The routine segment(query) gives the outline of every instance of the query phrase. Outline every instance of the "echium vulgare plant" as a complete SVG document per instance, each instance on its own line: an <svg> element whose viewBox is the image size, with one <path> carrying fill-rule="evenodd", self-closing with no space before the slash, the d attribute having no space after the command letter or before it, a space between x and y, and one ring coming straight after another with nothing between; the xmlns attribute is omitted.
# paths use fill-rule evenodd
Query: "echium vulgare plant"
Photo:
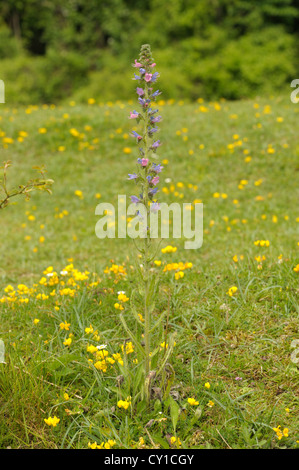
<svg viewBox="0 0 299 470"><path fill-rule="evenodd" d="M130 112L129 118L141 125L142 129L139 134L133 129L132 135L136 140L139 151L139 157L136 163L137 167L136 172L128 175L128 179L135 182L137 190L136 195L131 196L131 202L136 204L136 209L141 218L144 232L140 242L135 241L135 245L138 251L141 264L136 263L140 280L136 294L132 291L131 298L131 309L137 322L137 337L128 327L122 314L121 320L128 334L134 342L139 353L141 370L137 375L141 378L141 397L145 397L149 403L153 383L162 377L164 393L166 387L163 378L165 374L165 366L171 367L167 362L173 348L174 341L170 338L167 345L167 329L162 321L166 316L168 312L161 312L158 316L153 314L155 308L161 270L158 274L156 269L152 270L152 264L157 251L157 242L150 237L150 212L159 210L159 204L156 199L157 187L163 166L153 160L157 160L157 150L162 143L156 137L159 130L157 124L162 119L155 104L157 98L161 93L158 89L153 90L160 73L154 71L156 65L152 57L150 45L142 45L139 58L133 65L136 70L133 80L139 82L136 91L138 96L139 108ZM154 336L157 342L154 348L152 339Z"/></svg>

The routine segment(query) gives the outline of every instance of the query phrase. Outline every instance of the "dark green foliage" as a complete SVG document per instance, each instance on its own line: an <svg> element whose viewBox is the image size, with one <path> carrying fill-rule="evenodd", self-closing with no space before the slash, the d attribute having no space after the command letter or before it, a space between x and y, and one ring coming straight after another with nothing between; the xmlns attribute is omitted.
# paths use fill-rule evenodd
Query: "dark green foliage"
<svg viewBox="0 0 299 470"><path fill-rule="evenodd" d="M160 63L161 83L165 97L194 99L200 96L210 99L222 97L231 99L276 93L289 84L298 71L297 44L298 35L296 27L299 11L294 0L265 0L258 2L246 0L174 0L170 1L152 0L111 0L107 2L100 0L66 0L62 2L55 0L8 0L0 5L0 13L3 23L0 27L1 50L0 59L9 58L11 63L2 63L1 78L5 80L13 101L25 102L52 101L67 98L76 92L78 99L90 97L105 99L126 98L131 92L127 80L127 64L134 59L141 44L150 42L156 59ZM30 82L25 82L20 60L11 61L21 50L26 54L26 71L30 71ZM32 61L33 55L42 61Z"/></svg>

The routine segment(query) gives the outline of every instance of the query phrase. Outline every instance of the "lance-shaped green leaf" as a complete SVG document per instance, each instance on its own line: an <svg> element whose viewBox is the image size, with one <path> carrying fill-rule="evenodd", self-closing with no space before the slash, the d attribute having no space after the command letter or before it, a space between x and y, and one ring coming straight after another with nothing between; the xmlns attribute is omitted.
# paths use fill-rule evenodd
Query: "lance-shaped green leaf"
<svg viewBox="0 0 299 470"><path fill-rule="evenodd" d="M120 319L124 327L124 328L130 337L136 347L140 353L144 356L145 356L145 352L140 343L133 332L130 330L122 314L120 314Z"/></svg>

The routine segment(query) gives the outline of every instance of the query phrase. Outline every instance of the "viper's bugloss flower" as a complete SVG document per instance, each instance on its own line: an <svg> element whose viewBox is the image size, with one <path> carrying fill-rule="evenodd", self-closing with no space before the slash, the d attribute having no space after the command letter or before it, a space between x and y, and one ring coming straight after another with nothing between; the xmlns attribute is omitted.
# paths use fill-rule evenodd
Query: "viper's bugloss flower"
<svg viewBox="0 0 299 470"><path fill-rule="evenodd" d="M163 168L164 167L159 164L157 164L153 163L152 166L152 170L156 173L160 173L162 170Z"/></svg>
<svg viewBox="0 0 299 470"><path fill-rule="evenodd" d="M135 58L135 63L133 64L133 68L134 67L138 68L142 66L141 62L140 64Z"/></svg>
<svg viewBox="0 0 299 470"><path fill-rule="evenodd" d="M139 117L139 113L138 112L134 110L135 111L131 112L130 113L129 119L134 119Z"/></svg>
<svg viewBox="0 0 299 470"><path fill-rule="evenodd" d="M152 203L150 207L150 211L153 212L157 212L160 208L160 204L155 202L156 203Z"/></svg>
<svg viewBox="0 0 299 470"><path fill-rule="evenodd" d="M137 138L137 142L138 141L142 140L142 136L139 135L136 131L132 131L132 135Z"/></svg>
<svg viewBox="0 0 299 470"><path fill-rule="evenodd" d="M149 193L148 191L149 196L151 196L155 195L158 191L158 189L156 188L152 189L150 189Z"/></svg>
<svg viewBox="0 0 299 470"><path fill-rule="evenodd" d="M148 107L150 103L150 99L145 100L140 97L139 96L138 100L141 105L143 108L147 108Z"/></svg>
<svg viewBox="0 0 299 470"><path fill-rule="evenodd" d="M156 64L152 58L149 45L142 45L139 58L134 60L133 67L138 68L139 74L134 74L133 79L139 81L140 85L136 87L136 92L138 96L138 102L141 108L141 111L132 110L130 113L129 119L137 119L137 123L141 118L144 123L143 132L139 133L135 130L131 132L131 135L136 138L138 145L141 158L137 160L140 170L128 175L128 180L133 180L141 186L141 198L136 196L131 197L132 202L143 202L148 212L148 199L151 200L158 190L155 186L159 183L159 177L155 176L162 171L163 166L150 161L151 153L156 153L161 144L160 140L153 140L153 137L159 130L156 124L162 120L162 116L157 114L159 110L154 105L157 97L161 94L161 90L154 90L152 84L155 83L159 76L158 72L152 71Z"/></svg>
<svg viewBox="0 0 299 470"><path fill-rule="evenodd" d="M152 137L152 134L156 133L157 131L158 133L158 128L156 127L149 127L148 129L148 133L149 137Z"/></svg>
<svg viewBox="0 0 299 470"><path fill-rule="evenodd" d="M161 94L162 93L158 90L156 90L156 91L152 93L151 97L155 97Z"/></svg>
<svg viewBox="0 0 299 470"><path fill-rule="evenodd" d="M159 116L154 117L152 115L150 119L151 123L159 122L163 119L161 118L163 117Z"/></svg>
<svg viewBox="0 0 299 470"><path fill-rule="evenodd" d="M158 140L154 142L151 147L152 149L156 149L161 145L160 140Z"/></svg>
<svg viewBox="0 0 299 470"><path fill-rule="evenodd" d="M138 177L138 176L135 172L134 174L128 174L129 178L127 179L132 180L139 178Z"/></svg>
<svg viewBox="0 0 299 470"><path fill-rule="evenodd" d="M151 235L150 237L149 217L151 212L157 212L160 208L159 204L156 200L155 196L158 191L157 185L160 179L157 175L162 171L163 167L159 164L152 162L152 157L156 159L156 153L161 144L160 140L154 140L154 136L159 130L155 123L160 122L162 118L159 114L155 104L157 96L162 93L158 90L153 90L153 84L157 80L159 73L153 70L156 65L152 57L151 50L149 45L142 45L139 57L132 66L139 69L139 75L134 74L133 80L139 81L137 88L136 86L137 100L141 110L131 112L130 119L137 118L137 124L142 123L142 131L136 132L136 130L132 131L132 136L136 138L140 158L137 159L137 169L136 173L130 173L128 179L133 180L140 190L139 196L131 196L132 203L142 203L144 211L138 211L138 215L143 219L143 226L146 231L144 239L144 247L142 251L143 255L140 255L142 259L143 279L145 296L144 309L144 319L139 317L140 321L144 321L144 348L145 354L144 367L144 371L146 378L150 370L150 358L151 344L150 337L151 311L148 304L148 290L151 282L150 263ZM128 403L120 400L117 405L124 408L129 406Z"/></svg>

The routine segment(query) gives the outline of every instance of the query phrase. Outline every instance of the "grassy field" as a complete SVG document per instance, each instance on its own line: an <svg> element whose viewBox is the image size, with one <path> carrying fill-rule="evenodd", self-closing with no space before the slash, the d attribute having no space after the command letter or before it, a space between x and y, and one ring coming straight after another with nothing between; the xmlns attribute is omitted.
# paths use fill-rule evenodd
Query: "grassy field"
<svg viewBox="0 0 299 470"><path fill-rule="evenodd" d="M136 103L94 103L16 108L0 105L1 161L11 160L13 165L9 172L9 183L16 186L35 173L32 166L44 164L54 182L52 195L34 193L29 203L21 200L1 212L0 314L1 318L0 337L6 345L5 364L0 364L0 448L87 448L95 443L118 448L293 448L299 445L298 412L298 367L291 358L293 340L298 339L299 285L299 230L299 152L297 124L299 107L286 97L252 101L207 103L159 102L162 119L160 139L164 143L159 153L164 166L158 200L168 202L204 202L204 242L200 250L184 250L184 240L165 240L162 246L171 245L178 249L173 253L157 253L156 261L169 268L162 276L155 317L167 309L169 317L167 332L176 332L176 344L169 366L175 373L171 378L171 403L155 397L151 411L146 412L134 405L134 387L124 390L117 379L125 366L134 374L136 350L122 352L123 341L127 338L119 319L119 310L114 307L120 290L129 297L136 280L134 247L129 239L99 240L95 234L95 207L100 202L116 203L118 194L134 195L132 183L127 180L127 174L134 171L137 151L127 116ZM93 347L105 343L110 361L98 368ZM127 409L117 407L117 400L132 396L132 405ZM61 421L53 428L43 420L56 415ZM125 302L123 313L131 325L130 302ZM184 263L184 277L175 279L179 261Z"/></svg>

